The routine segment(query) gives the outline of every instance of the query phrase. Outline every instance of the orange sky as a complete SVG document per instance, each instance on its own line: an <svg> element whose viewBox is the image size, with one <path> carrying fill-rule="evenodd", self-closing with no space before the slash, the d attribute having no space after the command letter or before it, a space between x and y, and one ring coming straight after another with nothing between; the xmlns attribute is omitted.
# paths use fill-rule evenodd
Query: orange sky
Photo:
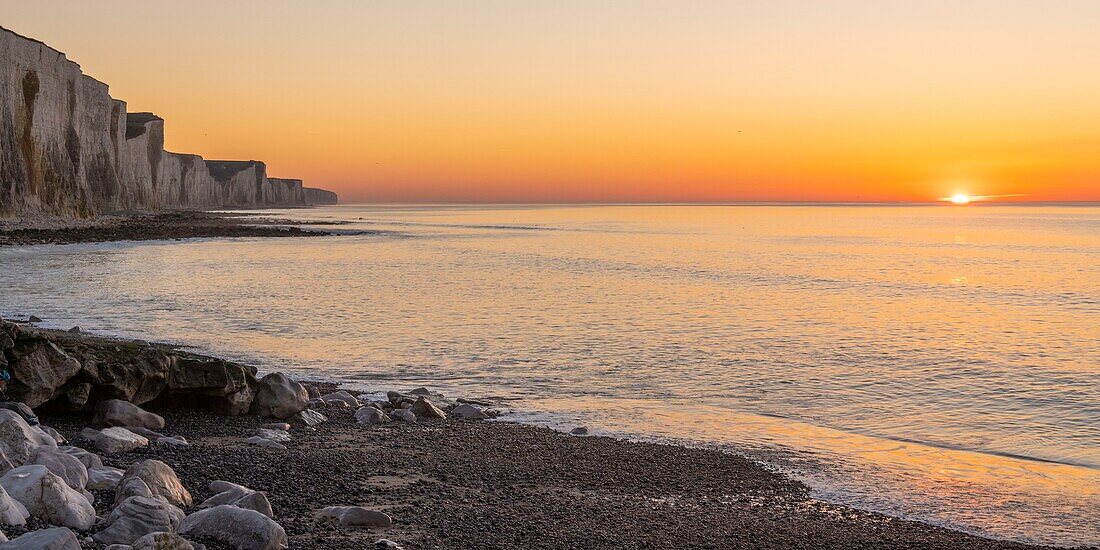
<svg viewBox="0 0 1100 550"><path fill-rule="evenodd" d="M792 1L433 1L194 1L189 2L0 0L0 24L62 50L136 110L152 110L166 119L167 149L218 158L265 159L273 176L302 177L308 185L336 189L345 201L572 201L933 200L956 193L1026 196L1006 200L1100 200L1100 1Z"/></svg>

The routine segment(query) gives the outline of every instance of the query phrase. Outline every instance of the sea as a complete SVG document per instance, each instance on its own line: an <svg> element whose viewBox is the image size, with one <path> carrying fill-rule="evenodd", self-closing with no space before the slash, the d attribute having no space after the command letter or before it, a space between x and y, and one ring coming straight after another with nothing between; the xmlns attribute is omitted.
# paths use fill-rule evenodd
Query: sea
<svg viewBox="0 0 1100 550"><path fill-rule="evenodd" d="M745 455L805 482L815 498L998 538L1061 545L1100 544L1100 207L1059 205L347 205L300 210L256 211L248 215L291 220L337 233L330 238L204 239L0 248L0 314L38 317L48 326L165 342L309 378L336 380L366 392L426 386L452 396L494 400L504 419L564 430L586 425L591 434L714 448Z"/></svg>

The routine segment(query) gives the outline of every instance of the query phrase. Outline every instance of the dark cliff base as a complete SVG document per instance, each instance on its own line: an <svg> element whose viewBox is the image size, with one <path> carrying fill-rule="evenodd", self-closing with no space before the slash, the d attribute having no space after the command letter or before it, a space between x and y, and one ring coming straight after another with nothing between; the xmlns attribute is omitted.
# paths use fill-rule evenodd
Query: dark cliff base
<svg viewBox="0 0 1100 550"><path fill-rule="evenodd" d="M356 425L351 410L324 409L330 420L312 431L296 427L286 450L249 446L242 440L267 420L250 416L227 418L203 411L164 411L168 432L185 436L191 443L190 447L146 449L108 459L110 465L123 468L144 458L157 458L170 464L193 493L197 503L212 495L206 487L211 480L231 480L268 493L278 522L285 527L293 549L370 549L378 538L391 539L406 548L497 548L506 549L609 548L742 548L1023 549L1029 546L987 540L927 525L812 501L801 484L767 471L748 460L714 451L621 441L599 437L576 437L538 428L507 423L450 419L409 424L398 422L367 428ZM315 510L328 505L365 505L393 515L394 525L387 529L361 530L338 527L313 518ZM89 421L83 415L45 416L42 420L72 439Z"/></svg>
<svg viewBox="0 0 1100 550"><path fill-rule="evenodd" d="M39 229L17 229L0 232L0 245L63 244L133 240L134 241L226 237L268 237L323 236L330 233L297 228L295 222L280 220L272 220L235 214L197 212L172 212L149 215L142 215L113 219L87 227Z"/></svg>

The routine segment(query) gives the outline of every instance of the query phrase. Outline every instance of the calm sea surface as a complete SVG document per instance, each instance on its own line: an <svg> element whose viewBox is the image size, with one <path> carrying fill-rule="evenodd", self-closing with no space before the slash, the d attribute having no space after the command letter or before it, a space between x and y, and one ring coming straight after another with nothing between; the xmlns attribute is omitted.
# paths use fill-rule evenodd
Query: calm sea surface
<svg viewBox="0 0 1100 550"><path fill-rule="evenodd" d="M344 206L264 214L318 221L347 221L338 231L383 230L382 234L310 238L223 240L0 248L0 313L39 315L52 325L182 344L274 369L340 379L368 391L426 385L457 396L501 398L512 419L566 428L584 424L594 432L736 449L791 473L808 483L819 497L998 537L1063 544L1100 543L1100 207L638 206L562 207Z"/></svg>

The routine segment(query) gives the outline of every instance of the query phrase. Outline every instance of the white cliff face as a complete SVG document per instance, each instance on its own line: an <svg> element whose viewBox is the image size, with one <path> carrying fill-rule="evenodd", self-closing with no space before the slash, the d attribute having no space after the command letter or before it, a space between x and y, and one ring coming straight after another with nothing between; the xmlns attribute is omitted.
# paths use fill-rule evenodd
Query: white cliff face
<svg viewBox="0 0 1100 550"><path fill-rule="evenodd" d="M126 103L110 97L107 85L83 74L78 65L47 45L0 28L0 216L22 216L42 213L70 217L86 217L108 212L135 209L291 206L315 204L335 203L335 194L305 192L300 180L267 178L265 164L257 161L205 161L199 156L165 152L164 147L164 121L150 113L126 113Z"/></svg>

